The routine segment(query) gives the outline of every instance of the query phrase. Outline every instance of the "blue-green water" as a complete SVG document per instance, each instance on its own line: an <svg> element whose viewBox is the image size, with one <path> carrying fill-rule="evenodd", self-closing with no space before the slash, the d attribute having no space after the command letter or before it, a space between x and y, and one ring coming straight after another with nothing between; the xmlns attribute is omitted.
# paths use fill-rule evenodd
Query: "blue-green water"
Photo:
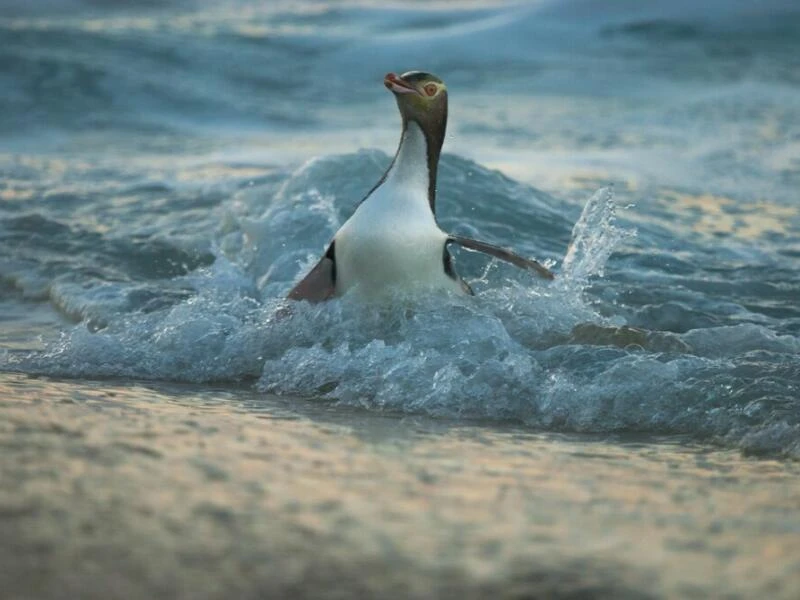
<svg viewBox="0 0 800 600"><path fill-rule="evenodd" d="M10 4L1 15L0 274L5 369L78 378L114 377L196 382L240 382L269 392L327 398L372 409L509 419L546 431L677 433L749 451L797 457L800 450L800 305L800 219L798 207L800 132L800 21L792 3L665 8L574 3L390 8L367 4L178 3L160 8L123 5ZM457 256L459 269L479 292L475 298L423 298L408 306L364 308L345 298L320 307L298 307L291 321L274 318L281 299L385 168L396 143L399 116L380 79L384 71L412 68L435 71L450 85L451 119L439 187L439 220L445 229L485 238L554 264L560 279L552 286L474 256ZM605 345L601 338L571 336L574 326L584 324L637 327L657 333L624 347ZM617 187L613 203L599 196L584 216L569 263L563 261L585 202L606 183Z"/></svg>
<svg viewBox="0 0 800 600"><path fill-rule="evenodd" d="M114 2L110 0L0 1L0 589L16 598L311 597L507 598L798 597L800 400L800 10L793 1L642 2L637 0L385 5L378 2ZM442 229L507 246L551 265L557 276L552 284L465 251L456 256L456 266L477 296L398 298L394 304L368 307L347 296L316 307L282 300L389 163L399 137L399 116L381 77L411 69L432 70L449 85L450 119L436 198Z"/></svg>

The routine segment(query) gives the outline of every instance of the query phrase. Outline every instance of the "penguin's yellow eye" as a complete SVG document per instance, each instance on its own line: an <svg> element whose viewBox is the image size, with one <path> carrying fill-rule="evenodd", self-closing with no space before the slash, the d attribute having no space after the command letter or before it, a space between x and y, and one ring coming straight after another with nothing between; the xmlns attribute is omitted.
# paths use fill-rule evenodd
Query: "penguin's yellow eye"
<svg viewBox="0 0 800 600"><path fill-rule="evenodd" d="M432 83L428 83L424 88L425 93L429 96L432 96L436 94L437 90L438 89L436 85Z"/></svg>

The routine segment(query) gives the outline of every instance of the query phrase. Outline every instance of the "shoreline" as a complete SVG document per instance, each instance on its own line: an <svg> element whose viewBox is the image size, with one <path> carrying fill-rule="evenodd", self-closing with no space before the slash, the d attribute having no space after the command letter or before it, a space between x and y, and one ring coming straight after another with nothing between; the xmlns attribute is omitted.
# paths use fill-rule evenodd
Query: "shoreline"
<svg viewBox="0 0 800 600"><path fill-rule="evenodd" d="M550 597L646 598L709 595L796 597L800 591L800 464L743 458L730 451L709 451L668 444L619 444L597 441L577 443L539 435L368 414L356 420L325 418L331 407L320 407L321 420L266 396L257 410L245 410L224 397L246 393L195 390L180 394L134 385L65 382L0 373L0 540L0 587L8 598L252 598L284 597L347 598L394 597L415 598Z"/></svg>

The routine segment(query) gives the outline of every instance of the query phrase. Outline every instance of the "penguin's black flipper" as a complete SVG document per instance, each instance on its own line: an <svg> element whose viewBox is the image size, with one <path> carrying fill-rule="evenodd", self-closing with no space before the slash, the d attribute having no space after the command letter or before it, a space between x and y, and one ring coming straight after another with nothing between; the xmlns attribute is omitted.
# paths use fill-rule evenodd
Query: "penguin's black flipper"
<svg viewBox="0 0 800 600"><path fill-rule="evenodd" d="M311 302L322 302L330 299L335 295L336 269L334 250L334 243L331 244L325 254L311 270L288 294L287 298L293 300L305 300Z"/></svg>
<svg viewBox="0 0 800 600"><path fill-rule="evenodd" d="M554 279L555 275L551 271L535 260L522 257L507 249L503 248L484 242L459 236L449 236L448 241L459 245L469 250L482 252L510 263L525 270L535 273L541 277L550 280Z"/></svg>

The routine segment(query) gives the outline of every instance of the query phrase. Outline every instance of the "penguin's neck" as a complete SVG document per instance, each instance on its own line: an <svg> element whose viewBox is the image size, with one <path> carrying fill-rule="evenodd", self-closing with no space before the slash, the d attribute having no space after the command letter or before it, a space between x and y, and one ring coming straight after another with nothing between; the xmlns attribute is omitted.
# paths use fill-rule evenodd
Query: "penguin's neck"
<svg viewBox="0 0 800 600"><path fill-rule="evenodd" d="M435 205L436 181L438 162L440 150L439 146L426 136L419 124L414 121L407 121L404 125L402 136L396 155L386 175L385 184L407 187L425 194L432 212Z"/></svg>

